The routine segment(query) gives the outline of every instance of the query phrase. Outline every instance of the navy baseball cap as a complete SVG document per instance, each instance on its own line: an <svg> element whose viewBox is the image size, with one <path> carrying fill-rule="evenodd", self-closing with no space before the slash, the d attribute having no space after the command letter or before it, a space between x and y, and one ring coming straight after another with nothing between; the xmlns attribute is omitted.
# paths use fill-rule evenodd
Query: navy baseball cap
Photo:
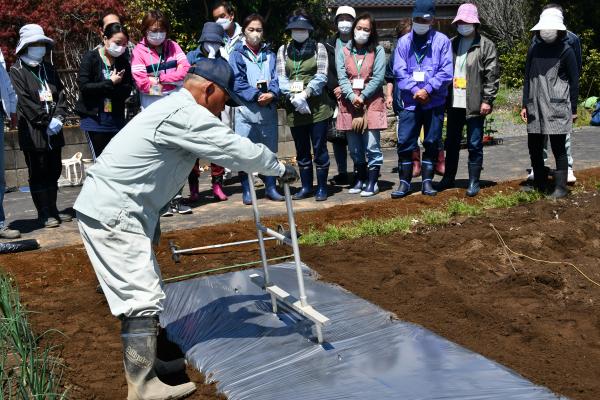
<svg viewBox="0 0 600 400"><path fill-rule="evenodd" d="M288 23L285 29L286 30L299 29L313 31L314 29L313 25L311 23L306 17L299 15L297 16L293 16L288 19Z"/></svg>
<svg viewBox="0 0 600 400"><path fill-rule="evenodd" d="M243 104L242 100L240 98L234 91L234 73L229 63L222 57L217 57L213 59L202 57L188 70L188 72L200 76L217 85L229 95L230 99L226 104L231 107L236 107Z"/></svg>
<svg viewBox="0 0 600 400"><path fill-rule="evenodd" d="M412 15L413 19L418 17L428 19L433 19L435 16L435 0L416 0Z"/></svg>
<svg viewBox="0 0 600 400"><path fill-rule="evenodd" d="M205 43L203 42L214 43L222 43L224 35L225 34L222 26L214 22L206 22L203 27L203 29L198 43Z"/></svg>

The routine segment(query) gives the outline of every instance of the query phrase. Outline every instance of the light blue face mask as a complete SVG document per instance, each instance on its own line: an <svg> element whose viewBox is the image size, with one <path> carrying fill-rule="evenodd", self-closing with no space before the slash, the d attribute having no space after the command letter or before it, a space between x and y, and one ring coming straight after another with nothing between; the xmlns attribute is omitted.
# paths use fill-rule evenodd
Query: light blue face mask
<svg viewBox="0 0 600 400"><path fill-rule="evenodd" d="M423 35L427 33L430 29L431 25L429 24L424 24L413 22L413 31L418 35Z"/></svg>
<svg viewBox="0 0 600 400"><path fill-rule="evenodd" d="M166 32L148 32L147 35L147 39L150 45L157 46L161 44L165 41L166 37Z"/></svg>

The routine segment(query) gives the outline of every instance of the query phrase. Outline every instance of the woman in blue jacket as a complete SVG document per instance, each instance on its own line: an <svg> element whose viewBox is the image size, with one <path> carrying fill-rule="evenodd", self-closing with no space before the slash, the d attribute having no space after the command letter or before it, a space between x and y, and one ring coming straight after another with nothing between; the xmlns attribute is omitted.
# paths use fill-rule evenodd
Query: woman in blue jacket
<svg viewBox="0 0 600 400"><path fill-rule="evenodd" d="M276 56L264 41L264 18L257 14L251 14L244 20L243 25L244 38L230 55L229 61L233 69L235 77L234 90L245 103L236 109L235 118L235 133L248 138L255 143L262 143L275 154L278 149L277 102L279 94L279 86L276 71ZM275 177L264 177L266 197L274 201L284 201L283 196L277 192ZM247 205L251 204L250 187L251 182L246 172L239 172L243 191L243 203Z"/></svg>

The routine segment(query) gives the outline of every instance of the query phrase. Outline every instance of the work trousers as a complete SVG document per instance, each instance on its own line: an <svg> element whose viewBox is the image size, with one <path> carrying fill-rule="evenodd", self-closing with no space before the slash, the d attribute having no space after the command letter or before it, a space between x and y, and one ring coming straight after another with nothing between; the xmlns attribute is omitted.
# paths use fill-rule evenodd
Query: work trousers
<svg viewBox="0 0 600 400"><path fill-rule="evenodd" d="M568 168L568 161L566 149L566 135L561 135L555 134L551 135L533 134L528 134L528 145L532 169L537 170L544 168L544 157L543 153L545 137L549 137L551 148L556 161L556 170L562 170L566 171Z"/></svg>
<svg viewBox="0 0 600 400"><path fill-rule="evenodd" d="M294 140L297 156L297 161L298 165L301 169L312 168L313 160L313 156L311 153L311 143L314 156L314 162L317 168L328 168L330 164L329 154L327 148L327 131L329 121L325 121L296 127L291 127L291 132Z"/></svg>
<svg viewBox="0 0 600 400"><path fill-rule="evenodd" d="M38 151L23 151L29 174L29 183L31 192L39 192L57 188L59 179L62 171L61 146L50 150Z"/></svg>
<svg viewBox="0 0 600 400"><path fill-rule="evenodd" d="M411 161L412 152L418 148L418 140L422 127L424 130L424 136L423 145L425 150L421 159L432 162L437 162L439 150L439 145L441 140L445 107L441 106L434 108L425 110L419 105L413 110L402 110L399 116L397 132L398 138L397 150L399 161Z"/></svg>

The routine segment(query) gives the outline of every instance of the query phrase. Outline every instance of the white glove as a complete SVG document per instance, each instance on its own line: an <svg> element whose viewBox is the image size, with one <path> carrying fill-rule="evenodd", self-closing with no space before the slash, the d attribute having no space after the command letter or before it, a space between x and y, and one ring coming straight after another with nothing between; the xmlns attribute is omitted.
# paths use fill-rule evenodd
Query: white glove
<svg viewBox="0 0 600 400"><path fill-rule="evenodd" d="M56 118L52 118L48 126L47 131L47 135L52 136L58 134L62 128L63 124L60 120Z"/></svg>
<svg viewBox="0 0 600 400"><path fill-rule="evenodd" d="M310 108L308 105L305 92L300 92L292 97L291 102L297 112L301 114L311 114Z"/></svg>

